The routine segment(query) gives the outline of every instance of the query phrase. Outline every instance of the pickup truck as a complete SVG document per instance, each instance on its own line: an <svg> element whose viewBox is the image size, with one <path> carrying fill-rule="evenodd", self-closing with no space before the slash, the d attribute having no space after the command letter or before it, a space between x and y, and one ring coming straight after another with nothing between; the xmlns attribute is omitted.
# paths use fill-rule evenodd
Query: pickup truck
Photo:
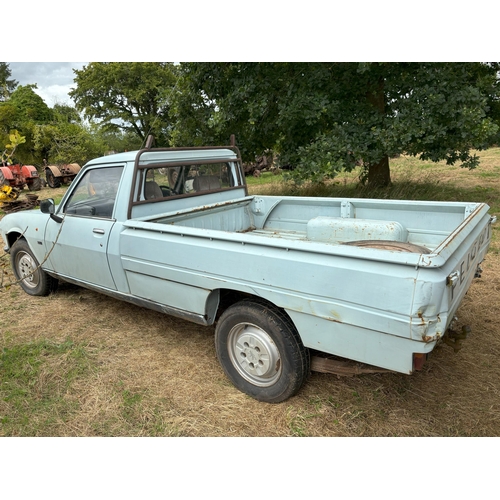
<svg viewBox="0 0 500 500"><path fill-rule="evenodd" d="M479 272L490 242L492 218L485 203L407 201L248 195L239 150L232 146L197 148L152 148L106 156L86 163L57 206L52 199L40 201L40 209L5 215L0 226L16 279L27 294L43 296L55 291L59 280L76 284L140 306L190 320L200 325L215 325L216 352L222 368L235 387L258 400L273 403L284 401L298 392L311 371L311 353L323 353L407 375L420 368L431 351L445 337L463 297Z"/></svg>

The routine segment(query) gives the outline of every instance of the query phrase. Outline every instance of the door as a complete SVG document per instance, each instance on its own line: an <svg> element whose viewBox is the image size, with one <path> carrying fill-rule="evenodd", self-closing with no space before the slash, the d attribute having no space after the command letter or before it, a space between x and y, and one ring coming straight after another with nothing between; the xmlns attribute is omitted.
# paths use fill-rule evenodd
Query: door
<svg viewBox="0 0 500 500"><path fill-rule="evenodd" d="M50 219L45 229L45 241L49 255L49 264L51 269L63 276L111 289L116 289L108 261L107 252L109 236L115 223L114 214L115 199L124 166L102 166L87 170L75 186L70 188L71 193L57 213L64 220L60 223Z"/></svg>

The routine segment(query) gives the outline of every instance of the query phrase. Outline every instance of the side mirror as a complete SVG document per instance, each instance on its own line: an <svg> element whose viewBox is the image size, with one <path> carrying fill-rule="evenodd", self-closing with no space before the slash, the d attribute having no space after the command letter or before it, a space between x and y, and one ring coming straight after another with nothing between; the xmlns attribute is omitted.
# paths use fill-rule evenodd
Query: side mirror
<svg viewBox="0 0 500 500"><path fill-rule="evenodd" d="M51 219L58 223L60 223L64 220L60 217L55 215L55 204L54 199L51 198L40 201L40 210L42 213L49 214Z"/></svg>
<svg viewBox="0 0 500 500"><path fill-rule="evenodd" d="M51 214L55 213L55 204L54 199L50 198L49 199L41 200L40 203L40 211L45 214Z"/></svg>

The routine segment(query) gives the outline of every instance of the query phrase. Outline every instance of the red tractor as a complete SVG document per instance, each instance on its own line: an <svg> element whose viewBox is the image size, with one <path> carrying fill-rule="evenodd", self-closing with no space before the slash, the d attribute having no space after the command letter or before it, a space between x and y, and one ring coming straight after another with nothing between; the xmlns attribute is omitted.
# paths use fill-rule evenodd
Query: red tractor
<svg viewBox="0 0 500 500"><path fill-rule="evenodd" d="M0 186L5 185L22 190L26 184L30 191L36 191L41 189L42 185L42 181L35 166L15 164L13 165L0 165Z"/></svg>

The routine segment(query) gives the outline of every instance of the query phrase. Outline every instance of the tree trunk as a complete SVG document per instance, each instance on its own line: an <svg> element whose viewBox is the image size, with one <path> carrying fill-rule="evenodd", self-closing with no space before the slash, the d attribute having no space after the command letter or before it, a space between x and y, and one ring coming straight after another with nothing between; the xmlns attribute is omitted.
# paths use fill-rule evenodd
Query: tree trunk
<svg viewBox="0 0 500 500"><path fill-rule="evenodd" d="M389 160L388 156L384 156L378 163L369 165L368 174L368 186L373 188L382 187L386 187L391 184L390 175ZM377 111L382 118L385 114L385 105L386 107L385 99L384 78L381 76L371 90L367 94L367 100Z"/></svg>
<svg viewBox="0 0 500 500"><path fill-rule="evenodd" d="M368 186L372 188L386 187L390 185L391 181L390 176L389 160L388 156L384 156L378 163L369 165L368 174Z"/></svg>

